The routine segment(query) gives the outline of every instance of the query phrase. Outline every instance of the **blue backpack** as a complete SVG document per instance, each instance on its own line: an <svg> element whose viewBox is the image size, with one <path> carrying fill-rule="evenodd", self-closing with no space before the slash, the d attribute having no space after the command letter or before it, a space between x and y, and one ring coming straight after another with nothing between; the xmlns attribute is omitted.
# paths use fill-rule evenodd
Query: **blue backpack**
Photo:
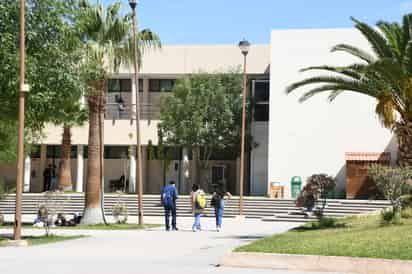
<svg viewBox="0 0 412 274"><path fill-rule="evenodd" d="M163 206L173 206L174 200L173 202L173 197L171 189L165 189L162 196L162 202Z"/></svg>

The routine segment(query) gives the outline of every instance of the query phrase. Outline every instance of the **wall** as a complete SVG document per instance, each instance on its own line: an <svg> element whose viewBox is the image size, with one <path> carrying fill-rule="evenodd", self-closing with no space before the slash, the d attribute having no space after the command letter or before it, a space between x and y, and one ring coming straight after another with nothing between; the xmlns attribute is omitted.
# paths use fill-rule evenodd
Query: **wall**
<svg viewBox="0 0 412 274"><path fill-rule="evenodd" d="M312 174L320 172L338 176L338 183L342 189L345 183L344 167L345 163L344 157L346 152L380 152L385 150L390 142L391 136L390 131L382 127L374 112L375 100L368 97L352 93L342 94L332 103L327 102L327 95L317 95L301 105L297 100L303 93L304 89L287 96L284 89L292 83L301 79L305 76L311 76L310 73L299 73L300 69L315 65L343 65L352 63L356 60L343 53L329 53L334 44L346 43L358 46L368 50L368 44L356 30L350 29L326 29L324 30L300 30L272 31L271 62L271 81L269 141L269 159L268 164L269 182L280 182L286 186L288 194L291 176L300 175L305 179ZM388 149L393 151L396 147L392 146Z"/></svg>

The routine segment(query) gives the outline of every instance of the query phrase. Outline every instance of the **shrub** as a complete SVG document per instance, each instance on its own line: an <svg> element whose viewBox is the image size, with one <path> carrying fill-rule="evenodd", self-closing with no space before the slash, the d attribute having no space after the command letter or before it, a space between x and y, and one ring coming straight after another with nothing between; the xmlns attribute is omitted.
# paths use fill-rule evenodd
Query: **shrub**
<svg viewBox="0 0 412 274"><path fill-rule="evenodd" d="M321 200L321 206L317 209L316 214L317 218L322 220L324 210L326 203L327 193L334 189L336 185L334 178L325 174L317 174L310 176L307 180L307 184L303 188L299 196L296 201L296 205L299 207L305 207L310 212L315 206L317 201Z"/></svg>
<svg viewBox="0 0 412 274"><path fill-rule="evenodd" d="M381 212L381 218L382 224L386 225L393 224L400 224L401 222L401 218L400 214L396 213L394 210L390 209L386 209Z"/></svg>
<svg viewBox="0 0 412 274"><path fill-rule="evenodd" d="M398 222L397 219L400 219L401 215L402 203L402 196L410 192L410 186L408 182L412 177L412 169L408 168L395 168L374 164L376 165L371 165L368 171L369 176L373 179L377 187L381 191L385 198L391 202L393 214L392 219ZM383 223L390 219L390 215L387 211L382 213Z"/></svg>

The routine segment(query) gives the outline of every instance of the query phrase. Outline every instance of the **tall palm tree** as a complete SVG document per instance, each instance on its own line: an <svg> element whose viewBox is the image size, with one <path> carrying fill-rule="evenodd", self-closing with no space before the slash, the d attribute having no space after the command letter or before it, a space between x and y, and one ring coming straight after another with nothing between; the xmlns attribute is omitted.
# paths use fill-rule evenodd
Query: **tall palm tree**
<svg viewBox="0 0 412 274"><path fill-rule="evenodd" d="M88 153L87 176L85 206L82 222L86 224L103 223L103 215L100 207L101 199L101 182L103 143L100 133L102 130L104 119L102 119L105 108L105 92L108 74L117 72L121 64L127 65L131 64L134 56L133 49L133 39L130 31L133 23L130 15L123 15L120 13L121 3L117 2L110 5L105 9L98 0L96 4L92 4L87 0L81 0L78 22L84 44L85 51L86 71L88 86L89 130ZM152 47L156 48L161 46L159 37L148 29L141 31L138 35L139 61L144 49Z"/></svg>
<svg viewBox="0 0 412 274"><path fill-rule="evenodd" d="M357 63L347 66L316 66L303 69L302 72L317 70L327 72L327 75L308 78L290 85L285 92L289 93L306 85L313 85L310 90L305 92L299 100L303 102L319 93L330 92L329 100L333 101L341 92L353 92L376 98L376 113L385 127L391 130L396 134L398 142L398 163L402 166L412 166L412 39L412 13L404 16L402 25L383 21L377 23L376 28L352 18L356 27L368 41L372 49L371 53L357 47L346 44L341 44L334 47L331 52L345 52L359 59Z"/></svg>

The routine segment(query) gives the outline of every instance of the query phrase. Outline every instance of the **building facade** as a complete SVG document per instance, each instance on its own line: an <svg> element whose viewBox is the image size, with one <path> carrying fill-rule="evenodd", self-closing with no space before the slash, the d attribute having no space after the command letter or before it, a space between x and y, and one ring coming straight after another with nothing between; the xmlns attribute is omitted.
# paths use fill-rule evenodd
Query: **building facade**
<svg viewBox="0 0 412 274"><path fill-rule="evenodd" d="M375 153L388 152L392 161L396 160L396 141L389 130L383 128L375 113L376 102L369 97L350 93L342 94L332 103L328 102L327 95L318 95L301 104L298 100L305 89L286 95L285 90L288 85L310 75L298 72L303 68L316 65L344 65L359 61L346 54L329 52L333 46L343 43L355 45L368 50L368 43L355 29L331 29L307 30L276 30L271 33L271 45L253 45L250 50L247 67L250 91L253 101L253 116L250 122L253 138L258 145L247 155L245 191L251 195L268 195L272 182L284 186L286 197L290 197L290 182L292 177L299 176L304 180L314 173L326 173L337 177L338 189L345 190L347 180L345 154L350 153ZM180 193L189 193L190 186L183 178L193 168L189 150L173 149L173 161L165 169L161 160L156 155L160 106L162 96L169 96L176 80L192 73L224 71L242 65L243 57L236 45L205 45L201 46L165 46L160 50L146 52L139 76L139 93L142 111L140 128L143 147L143 165L144 193L158 193L165 182L171 180L176 181ZM112 191L111 183L124 175L129 182L126 190L133 193L136 189L136 160L131 152L135 149L135 125L133 119L133 111L136 100L133 90L135 86L131 69L123 67L118 74L113 75L108 85L106 118L104 128L105 158L105 191ZM42 192L42 172L49 162L58 165L63 128L48 126L45 130L45 137L38 143L40 150L25 161L25 191ZM76 191L83 191L86 177L88 124L72 129L72 176ZM202 180L213 182L223 179L227 180L227 189L236 194L239 189L239 160L215 154L208 170L203 171ZM1 165L0 176L12 181L15 176L15 165ZM119 111L119 101L123 107Z"/></svg>
<svg viewBox="0 0 412 274"><path fill-rule="evenodd" d="M170 147L173 160L165 167L157 152L158 138L158 128L160 113L160 102L162 97L170 95L176 80L190 74L202 72L223 72L235 68L241 69L243 58L237 45L212 45L210 46L163 46L160 50L147 51L144 56L138 82L141 108L141 120L140 124L141 134L144 193L151 194L158 193L166 181L175 180L180 193L189 193L191 186L185 179L184 174L193 168L190 151ZM123 67L108 81L104 127L104 162L104 183L106 192L114 191L119 180L123 175L127 184L122 188L129 192L136 192L136 160L134 156L136 142L134 112L136 100L134 91L135 85L132 68ZM249 154L245 184L246 192L254 195L266 193L267 177L267 140L269 108L269 45L255 45L251 47L247 66L250 90L256 97L256 119L251 122L254 139L259 145ZM37 142L38 150L25 160L25 191L36 192L43 192L43 170L50 164L59 165L63 129L49 124L44 131L44 137ZM239 159L227 157L226 155L212 155L209 168L201 171L201 180L207 181L207 185L225 179L228 191L238 193ZM74 189L79 192L84 191L87 175L87 161L88 123L83 126L72 128L72 176ZM3 166L0 169L1 176L8 180L15 178L15 165Z"/></svg>
<svg viewBox="0 0 412 274"><path fill-rule="evenodd" d="M380 153L385 151L390 152L392 161L396 159L396 141L392 137L392 133L383 127L375 113L376 101L370 97L353 93L342 93L332 102L327 101L327 94L317 95L302 104L298 101L305 88L288 95L285 92L287 86L309 76L319 75L319 72L299 73L301 69L312 66L325 65L339 66L348 65L359 61L342 52L330 53L333 46L344 43L357 46L366 50L370 50L368 43L356 29L330 29L306 30L276 30L272 32L271 39L270 113L268 166L268 183L279 183L285 187L286 196L290 196L290 181L293 176L299 176L304 180L309 176L316 173L324 173L336 176L338 189L345 190L347 177L346 168L345 154L349 152L362 153Z"/></svg>

